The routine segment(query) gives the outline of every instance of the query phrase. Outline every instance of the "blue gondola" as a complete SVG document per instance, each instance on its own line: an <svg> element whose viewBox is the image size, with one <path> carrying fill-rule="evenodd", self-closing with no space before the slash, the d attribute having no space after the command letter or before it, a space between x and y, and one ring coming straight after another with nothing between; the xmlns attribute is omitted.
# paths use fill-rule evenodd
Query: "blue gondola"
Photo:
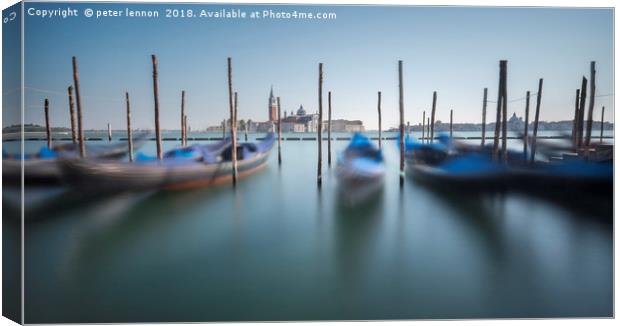
<svg viewBox="0 0 620 326"><path fill-rule="evenodd" d="M381 150L376 147L367 137L359 133L355 133L348 147L338 156L337 171L337 176L341 182L352 183L360 183L380 181L384 178L385 172L385 165L383 156Z"/></svg>
<svg viewBox="0 0 620 326"><path fill-rule="evenodd" d="M62 160L63 179L72 186L89 191L104 191L179 189L204 187L229 181L232 177L232 144L226 141L209 147L201 146L179 151L170 152L161 161L143 157L135 162L109 162L98 160ZM237 166L239 177L251 174L265 166L275 140L274 134L270 133L262 141L255 143L242 143L237 145Z"/></svg>
<svg viewBox="0 0 620 326"><path fill-rule="evenodd" d="M53 146L52 149L43 146L37 153L24 154L23 163L20 155L10 155L3 151L3 182L10 184L14 183L19 184L21 181L21 175L22 163L24 168L24 182L31 184L56 184L60 182L61 174L58 163L59 159L74 160L80 159L79 144L66 143ZM128 147L126 142L116 142L109 144L86 144L85 148L87 156L91 158L104 159L118 159L126 156L128 152ZM144 132L133 139L135 149L139 148L146 142L148 134Z"/></svg>

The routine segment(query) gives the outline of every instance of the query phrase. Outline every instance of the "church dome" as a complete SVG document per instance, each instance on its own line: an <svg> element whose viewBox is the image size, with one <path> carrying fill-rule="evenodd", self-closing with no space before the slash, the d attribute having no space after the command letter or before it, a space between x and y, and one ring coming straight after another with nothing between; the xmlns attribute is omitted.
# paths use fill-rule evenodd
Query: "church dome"
<svg viewBox="0 0 620 326"><path fill-rule="evenodd" d="M299 109L297 111L297 115L300 116L304 116L306 115L306 111L304 110L303 105L300 105Z"/></svg>

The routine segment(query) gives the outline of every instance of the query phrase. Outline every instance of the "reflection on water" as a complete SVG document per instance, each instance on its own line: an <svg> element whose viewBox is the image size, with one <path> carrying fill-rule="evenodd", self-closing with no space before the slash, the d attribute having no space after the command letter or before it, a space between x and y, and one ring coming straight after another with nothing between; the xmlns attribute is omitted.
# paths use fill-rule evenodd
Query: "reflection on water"
<svg viewBox="0 0 620 326"><path fill-rule="evenodd" d="M610 316L612 312L612 239L611 214L594 219L590 213L528 196L508 193L483 196L440 192L408 180L401 191L398 184L398 154L394 142L384 142L387 170L385 184L368 199L351 205L344 200L333 170L325 167L321 191L316 188L316 142L282 142L283 164L279 168L274 154L265 170L240 180L237 189L224 185L204 189L117 194L109 197L81 198L75 191L26 189L26 205L33 204L26 217L26 322L105 322L369 319ZM347 142L334 142L334 151L342 150ZM144 151L154 151L154 145L148 142Z"/></svg>

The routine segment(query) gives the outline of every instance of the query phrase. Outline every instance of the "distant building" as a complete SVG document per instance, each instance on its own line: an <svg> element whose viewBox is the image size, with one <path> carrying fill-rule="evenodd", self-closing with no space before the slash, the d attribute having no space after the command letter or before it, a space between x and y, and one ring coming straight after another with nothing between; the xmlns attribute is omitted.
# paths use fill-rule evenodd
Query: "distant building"
<svg viewBox="0 0 620 326"><path fill-rule="evenodd" d="M291 111L289 116L285 110L281 122L281 128L282 132L287 133L316 132L321 125L318 113L308 113L301 104L296 112ZM272 86L271 88L268 101L268 120L264 122L257 122L248 120L245 125L249 133L256 133L277 132L278 112L277 98L274 94ZM339 119L337 120L332 120L332 131L337 132L361 132L365 130L361 120L349 120ZM207 131L214 132L216 131L221 132L226 125L226 130L230 130L230 120L225 120L218 126L207 127ZM327 121L323 121L322 126L325 132L327 129Z"/></svg>
<svg viewBox="0 0 620 326"><path fill-rule="evenodd" d="M264 133L270 132L274 132L276 131L276 127L277 121L267 121L265 122L260 122L254 123L255 125L255 132Z"/></svg>
<svg viewBox="0 0 620 326"><path fill-rule="evenodd" d="M209 132L221 132L223 131L223 127L221 126L210 126L206 128L206 131Z"/></svg>
<svg viewBox="0 0 620 326"><path fill-rule="evenodd" d="M269 108L268 114L269 120L273 122L278 120L277 112L277 100L273 93L273 87L272 85L270 92L269 100L269 104L268 108Z"/></svg>
<svg viewBox="0 0 620 326"><path fill-rule="evenodd" d="M507 122L507 126L508 130L515 131L523 131L524 129L525 124L522 118L516 116L515 112Z"/></svg>
<svg viewBox="0 0 620 326"><path fill-rule="evenodd" d="M339 119L333 120L331 122L332 132L361 132L365 131L362 121L358 120L352 120ZM325 131L327 128L328 122L324 120L323 124Z"/></svg>
<svg viewBox="0 0 620 326"><path fill-rule="evenodd" d="M285 133L292 133L305 132L306 127L304 124L295 122L288 122L282 121L282 132Z"/></svg>
<svg viewBox="0 0 620 326"><path fill-rule="evenodd" d="M291 111L291 115L286 117L282 119L282 132L316 132L319 124L318 114L307 114L302 104L294 115Z"/></svg>

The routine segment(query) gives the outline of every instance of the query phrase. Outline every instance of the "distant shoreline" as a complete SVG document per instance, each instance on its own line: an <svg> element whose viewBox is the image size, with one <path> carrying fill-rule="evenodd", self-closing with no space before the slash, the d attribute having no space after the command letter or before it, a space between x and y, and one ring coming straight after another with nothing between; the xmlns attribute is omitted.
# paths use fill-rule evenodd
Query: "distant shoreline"
<svg viewBox="0 0 620 326"><path fill-rule="evenodd" d="M572 120L567 120L563 121L539 121L538 131L556 131L571 132L572 128ZM482 132L482 124L478 123L454 123L451 129L455 132ZM42 133L46 132L45 127L26 123L24 132L29 134ZM16 134L21 133L21 125L11 125L13 126L4 127L2 131L3 135ZM448 123L444 123L440 121L436 121L434 128L435 132L448 132L450 128ZM525 124L517 125L512 125L508 124L508 131L517 132L523 131ZM53 127L51 133L71 133L71 129L64 127ZM422 124L409 125L410 132L423 132ZM604 121L603 130L614 130L614 123ZM218 133L218 131L207 131L203 128L189 131L196 133ZM601 130L601 125L600 121L593 121L592 130ZM486 126L486 132L493 132L495 127L495 123L488 123ZM392 127L382 130L382 132L399 132L399 128ZM83 132L103 132L107 133L107 129L90 129ZM132 129L137 132L154 132L154 129ZM180 129L162 129L161 132L180 132ZM294 134L313 134L316 132L288 132ZM370 133L379 131L376 129L368 129L363 132ZM126 129L113 129L112 132L126 132ZM263 134L263 132L248 132L248 134ZM529 123L529 129L533 130L533 123ZM428 126L424 125L424 132ZM354 133L352 132L338 132L341 133ZM240 129L239 133L243 133Z"/></svg>

